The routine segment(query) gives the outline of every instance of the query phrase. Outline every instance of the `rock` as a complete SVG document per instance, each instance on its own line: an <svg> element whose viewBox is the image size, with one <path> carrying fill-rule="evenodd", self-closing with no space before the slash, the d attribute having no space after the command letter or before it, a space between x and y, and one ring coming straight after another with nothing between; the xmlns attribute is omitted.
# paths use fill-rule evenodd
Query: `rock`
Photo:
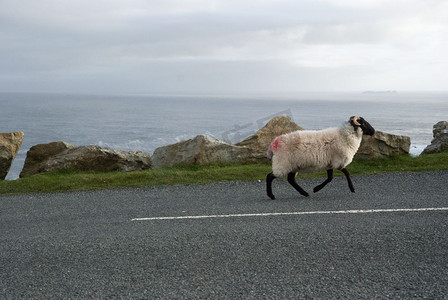
<svg viewBox="0 0 448 300"><path fill-rule="evenodd" d="M192 139L174 144L157 148L154 152L152 158L153 166L155 169L182 164L208 164L216 162L241 163L256 162L263 160L265 158L265 154L262 156L258 155L248 148L229 144L219 140L203 135L199 135Z"/></svg>
<svg viewBox="0 0 448 300"><path fill-rule="evenodd" d="M429 145L423 150L422 154L424 154L439 153L444 151L448 151L448 122L446 121L440 121L433 126L433 140L432 140L430 145Z"/></svg>
<svg viewBox="0 0 448 300"><path fill-rule="evenodd" d="M5 179L14 159L17 154L19 149L22 144L24 136L24 132L14 132L10 133L0 133L0 181Z"/></svg>
<svg viewBox="0 0 448 300"><path fill-rule="evenodd" d="M68 169L84 171L129 171L149 169L151 166L151 159L149 153L137 151L129 151L113 150L96 146L75 146L62 142L53 142L55 143L42 144L31 147L27 154L24 167L20 175L22 177L40 173Z"/></svg>
<svg viewBox="0 0 448 300"><path fill-rule="evenodd" d="M69 149L75 148L76 146L60 141L46 144L40 144L33 146L28 150L25 161L24 166L21 173L20 172L20 177L29 175L33 175L41 172L41 169L46 162L52 157L57 155Z"/></svg>
<svg viewBox="0 0 448 300"><path fill-rule="evenodd" d="M277 116L270 120L264 127L259 130L253 135L242 141L234 145L243 146L251 149L258 153L262 153L265 155L269 145L276 137L286 133L292 132L298 130L302 130L304 129L292 121L290 117L286 116Z"/></svg>
<svg viewBox="0 0 448 300"><path fill-rule="evenodd" d="M80 146L66 151L49 159L41 169L44 172L54 171L62 169L70 169L86 171L131 171L149 169L151 166L150 154L137 151L131 151L113 150L96 146Z"/></svg>
<svg viewBox="0 0 448 300"><path fill-rule="evenodd" d="M379 131L375 131L377 132L372 136L363 135L363 138L359 149L355 157L358 158L368 159L377 158L388 157L397 154L408 154L410 149L410 137L404 136L395 135Z"/></svg>

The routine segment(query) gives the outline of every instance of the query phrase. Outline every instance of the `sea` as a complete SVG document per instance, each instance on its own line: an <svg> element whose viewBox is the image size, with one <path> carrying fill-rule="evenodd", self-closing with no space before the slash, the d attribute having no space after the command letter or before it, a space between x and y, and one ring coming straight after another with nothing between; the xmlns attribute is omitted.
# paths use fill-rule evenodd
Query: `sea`
<svg viewBox="0 0 448 300"><path fill-rule="evenodd" d="M59 141L63 141L75 145L97 145L117 150L142 151L152 153L156 148L192 138L197 135L202 134L233 143L240 141L254 133L263 126L273 117L279 115L288 115L302 128L315 130L330 127L339 126L352 115L362 116L377 130L399 135L405 135L411 138L411 155L418 155L431 142L433 125L439 121L448 119L448 92L388 92L318 93L302 93L291 95L197 96L163 95L92 95L29 93L0 93L0 132L24 131L25 137L23 143L7 176L7 180L17 179L23 167L27 151L34 145Z"/></svg>

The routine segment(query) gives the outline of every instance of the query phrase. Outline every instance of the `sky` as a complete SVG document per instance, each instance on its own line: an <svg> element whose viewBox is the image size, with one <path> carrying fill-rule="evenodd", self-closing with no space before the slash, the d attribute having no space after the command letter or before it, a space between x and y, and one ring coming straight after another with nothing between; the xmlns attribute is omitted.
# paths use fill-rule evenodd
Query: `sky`
<svg viewBox="0 0 448 300"><path fill-rule="evenodd" d="M97 94L208 94L219 95L242 94L281 94L307 92L385 90L410 91L448 91L448 1L444 0L156 0L0 0L0 92L41 92Z"/></svg>

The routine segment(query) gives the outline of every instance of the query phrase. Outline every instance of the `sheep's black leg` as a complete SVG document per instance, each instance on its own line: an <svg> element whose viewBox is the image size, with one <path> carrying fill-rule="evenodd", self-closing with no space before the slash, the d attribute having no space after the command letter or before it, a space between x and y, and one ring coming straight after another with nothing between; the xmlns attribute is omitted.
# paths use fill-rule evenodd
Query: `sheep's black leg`
<svg viewBox="0 0 448 300"><path fill-rule="evenodd" d="M319 191L326 185L330 182L332 181L333 177L333 169L328 169L327 172L327 179L322 183L314 188L313 191L315 193Z"/></svg>
<svg viewBox="0 0 448 300"><path fill-rule="evenodd" d="M288 181L298 192L304 196L308 197L310 195L304 190L296 183L295 178L296 172L290 172L287 177Z"/></svg>
<svg viewBox="0 0 448 300"><path fill-rule="evenodd" d="M347 169L346 168L342 168L341 170L344 174L347 179L348 184L351 191L352 192L354 193L355 191L353 184L351 180L350 175Z"/></svg>
<svg viewBox="0 0 448 300"><path fill-rule="evenodd" d="M272 192L272 181L276 178L273 174L272 172L268 174L266 178L266 185L267 195L273 200L275 200L275 197Z"/></svg>

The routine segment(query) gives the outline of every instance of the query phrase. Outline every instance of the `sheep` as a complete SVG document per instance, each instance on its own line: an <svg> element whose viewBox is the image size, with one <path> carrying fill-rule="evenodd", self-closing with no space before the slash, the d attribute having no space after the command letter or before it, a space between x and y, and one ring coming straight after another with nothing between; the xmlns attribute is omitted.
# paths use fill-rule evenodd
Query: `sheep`
<svg viewBox="0 0 448 300"><path fill-rule="evenodd" d="M347 180L350 191L355 192L350 176L346 166L350 164L361 143L363 134L373 136L376 130L365 120L361 117L353 116L340 127L323 129L318 131L305 130L301 131L296 131L276 137L268 148L267 155L268 159L272 159L272 172L266 176L266 186L267 194L273 201L275 197L272 192L272 182L275 178L287 175L288 182L302 195L307 197L310 195L298 185L295 179L297 173L305 174L325 170L327 171L327 179L322 183L313 189L314 194L319 191L333 179L333 169L338 169L344 174Z"/></svg>

